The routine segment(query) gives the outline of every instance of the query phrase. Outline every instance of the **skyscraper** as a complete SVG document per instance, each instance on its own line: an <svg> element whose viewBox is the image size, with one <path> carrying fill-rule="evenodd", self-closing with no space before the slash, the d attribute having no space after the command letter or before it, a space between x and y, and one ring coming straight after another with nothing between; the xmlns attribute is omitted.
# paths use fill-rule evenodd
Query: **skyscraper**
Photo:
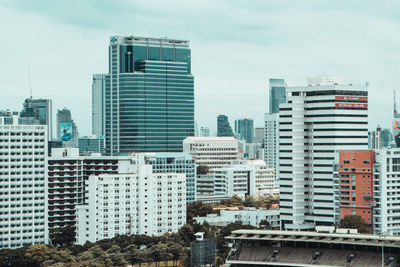
<svg viewBox="0 0 400 267"><path fill-rule="evenodd" d="M308 80L308 86L287 88L287 103L280 105L279 116L280 153L279 157L280 187L280 207L282 228L298 230L313 229L319 225L334 225L333 162L336 150L360 150L368 148L368 92L366 86L343 85L339 80L326 77L316 77Z"/></svg>
<svg viewBox="0 0 400 267"><path fill-rule="evenodd" d="M148 38L129 36L111 36L109 50L109 72L105 77L105 107L103 111L103 118L105 127L106 145L106 154L115 155L119 153L140 152L177 152L182 151L182 141L188 136L194 136L194 79L191 73L191 51L189 45L189 41L168 39Z"/></svg>
<svg viewBox="0 0 400 267"><path fill-rule="evenodd" d="M273 168L275 171L275 178L276 184L279 180L279 113L271 113L273 114L265 113L265 136L264 159L266 163L268 168Z"/></svg>
<svg viewBox="0 0 400 267"><path fill-rule="evenodd" d="M201 127L200 130L200 137L209 137L210 135L210 129L207 127Z"/></svg>
<svg viewBox="0 0 400 267"><path fill-rule="evenodd" d="M106 135L105 134L104 117L103 117L105 105L104 106L105 100L105 88L106 74L93 74L92 91L92 134L96 135L97 137Z"/></svg>
<svg viewBox="0 0 400 267"><path fill-rule="evenodd" d="M57 111L57 140L62 141L63 141L64 146L69 147L78 147L78 140L79 136L76 124L75 123L72 118L70 109L65 108Z"/></svg>
<svg viewBox="0 0 400 267"><path fill-rule="evenodd" d="M246 141L246 143L253 143L254 141L254 124L252 119L247 119L241 119L235 120L235 131L238 135L239 133L239 138Z"/></svg>
<svg viewBox="0 0 400 267"><path fill-rule="evenodd" d="M375 150L376 149L382 149L382 132L381 127L377 126L376 130L371 133L370 137L370 141L371 149Z"/></svg>
<svg viewBox="0 0 400 267"><path fill-rule="evenodd" d="M220 137L233 137L234 135L227 116L225 115L219 115L217 118L217 136Z"/></svg>
<svg viewBox="0 0 400 267"><path fill-rule="evenodd" d="M23 109L20 114L20 118L19 119L21 124L38 125L47 125L47 129L48 133L47 135L49 140L53 140L53 133L52 101L49 99L35 99L29 98L24 100Z"/></svg>
<svg viewBox="0 0 400 267"><path fill-rule="evenodd" d="M287 102L286 101L286 85L284 79L276 79L273 78L269 79L269 113L279 113L279 104Z"/></svg>

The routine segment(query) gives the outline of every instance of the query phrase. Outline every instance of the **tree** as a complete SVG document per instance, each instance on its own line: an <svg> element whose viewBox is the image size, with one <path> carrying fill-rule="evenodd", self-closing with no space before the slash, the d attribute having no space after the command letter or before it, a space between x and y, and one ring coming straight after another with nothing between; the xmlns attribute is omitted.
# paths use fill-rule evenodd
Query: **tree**
<svg viewBox="0 0 400 267"><path fill-rule="evenodd" d="M95 245L88 250L78 255L78 257L76 258L78 262L84 266L88 266L87 265L91 266L102 267L113 266L113 263L109 256L100 246L96 245Z"/></svg>
<svg viewBox="0 0 400 267"><path fill-rule="evenodd" d="M357 229L359 233L370 233L371 231L371 226L364 221L361 216L357 215L346 215L340 222L340 227L342 228L346 228Z"/></svg>
<svg viewBox="0 0 400 267"><path fill-rule="evenodd" d="M183 246L177 243L171 242L170 242L165 245L167 245L168 253L172 254L173 266L176 266L177 261L183 258L184 256L184 250Z"/></svg>
<svg viewBox="0 0 400 267"><path fill-rule="evenodd" d="M67 226L65 227L51 228L49 231L49 236L51 241L51 245L59 247L65 246L69 246L73 244L75 240L75 228L71 226Z"/></svg>
<svg viewBox="0 0 400 267"><path fill-rule="evenodd" d="M113 266L126 266L127 262L124 256L125 256L122 252L121 254L121 249L118 245L114 245L106 251L110 258L113 263Z"/></svg>
<svg viewBox="0 0 400 267"><path fill-rule="evenodd" d="M228 207L235 207L244 206L243 200L239 197L240 196L235 195L228 199L226 199L221 201L220 204L225 206Z"/></svg>
<svg viewBox="0 0 400 267"><path fill-rule="evenodd" d="M0 266L3 267L39 267L40 265L32 260L25 256L26 250L22 248L18 249L6 249L0 250Z"/></svg>
<svg viewBox="0 0 400 267"><path fill-rule="evenodd" d="M148 257L147 258L148 254L144 251L139 250L136 245L131 245L127 247L124 254L124 257L127 262L133 266L135 264L139 263L139 266L141 266L141 263L146 262Z"/></svg>
<svg viewBox="0 0 400 267"><path fill-rule="evenodd" d="M187 205L187 211L186 209L187 217L187 222L188 224L192 224L194 222L193 219L195 217L199 217L197 216L203 217L210 213L214 213L217 211L214 211L212 206L209 204L204 203L201 201L197 201Z"/></svg>
<svg viewBox="0 0 400 267"><path fill-rule="evenodd" d="M173 256L168 250L168 248L166 244L161 244L161 243L151 247L149 250L149 252L153 259L156 263L156 266L159 266L159 263L162 261L167 261L173 258Z"/></svg>
<svg viewBox="0 0 400 267"><path fill-rule="evenodd" d="M209 167L206 165L201 165L197 166L197 174L200 175L204 175L209 173Z"/></svg>

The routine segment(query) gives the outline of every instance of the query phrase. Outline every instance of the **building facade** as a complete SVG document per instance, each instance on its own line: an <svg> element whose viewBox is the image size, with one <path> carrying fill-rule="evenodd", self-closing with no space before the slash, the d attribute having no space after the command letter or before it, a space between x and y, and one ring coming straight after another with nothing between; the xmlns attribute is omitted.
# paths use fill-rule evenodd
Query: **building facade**
<svg viewBox="0 0 400 267"><path fill-rule="evenodd" d="M247 144L248 143L253 143L254 141L254 123L252 119L237 119L239 120L235 120L235 132L239 135L239 139L245 140Z"/></svg>
<svg viewBox="0 0 400 267"><path fill-rule="evenodd" d="M94 74L92 82L92 134L96 136L105 136L105 123L103 114L105 109L105 96L106 78L106 74Z"/></svg>
<svg viewBox="0 0 400 267"><path fill-rule="evenodd" d="M342 85L340 80L326 77L316 77L308 80L308 86L287 88L287 103L280 104L279 115L279 143L280 147L279 158L280 211L281 213L282 229L292 230L313 229L319 225L331 225L335 224L334 211L334 194L333 163L336 150L357 150L368 149L368 93L367 86Z"/></svg>
<svg viewBox="0 0 400 267"><path fill-rule="evenodd" d="M49 140L53 140L53 121L52 104L52 100L48 99L37 99L29 98L24 100L23 109L20 114L20 124L41 125L47 125L47 129L48 131L47 135Z"/></svg>
<svg viewBox="0 0 400 267"><path fill-rule="evenodd" d="M264 160L269 168L274 168L276 176L275 179L277 183L279 180L279 114L277 113L270 114L266 112L265 117L265 128L264 126L265 131L264 144L265 142L264 151Z"/></svg>
<svg viewBox="0 0 400 267"><path fill-rule="evenodd" d="M13 248L11 249L27 246L38 243L48 243L47 214L47 193L46 195L47 185L46 177L47 175L46 160L47 152L47 126L43 125L18 125L15 117L13 123L4 125L0 119L0 249Z"/></svg>
<svg viewBox="0 0 400 267"><path fill-rule="evenodd" d="M217 136L220 137L233 137L234 135L227 116L225 115L219 115L217 118Z"/></svg>
<svg viewBox="0 0 400 267"><path fill-rule="evenodd" d="M63 146L68 147L78 147L78 141L79 135L77 127L73 119L72 120L71 112L69 109L65 108L57 111L57 140L63 142Z"/></svg>
<svg viewBox="0 0 400 267"><path fill-rule="evenodd" d="M372 131L370 135L370 148L374 150L377 149L382 149L382 131L381 127L378 126L375 131Z"/></svg>
<svg viewBox="0 0 400 267"><path fill-rule="evenodd" d="M149 38L130 36L111 36L109 50L109 72L106 76L105 87L105 108L103 113L106 141L106 155L116 155L120 153L145 152L182 152L182 141L188 136L194 136L194 79L191 73L191 52L188 41L167 39Z"/></svg>
<svg viewBox="0 0 400 267"><path fill-rule="evenodd" d="M343 150L338 152L335 158L334 172L335 182L335 216L336 224L340 224L340 219L343 219L347 215L356 215L361 216L367 224L372 224L373 212L373 181L374 174L373 172L375 159L374 158L375 154L373 150Z"/></svg>
<svg viewBox="0 0 400 267"><path fill-rule="evenodd" d="M284 79L280 79L273 78L269 79L269 112L270 114L275 113L279 113L279 105L282 103L286 103L286 85Z"/></svg>
<svg viewBox="0 0 400 267"><path fill-rule="evenodd" d="M104 154L105 152L105 137L103 136L98 136L92 135L94 136L87 136L81 137L78 139L78 143L79 153L82 154L90 155L92 153L99 153Z"/></svg>
<svg viewBox="0 0 400 267"><path fill-rule="evenodd" d="M210 135L210 129L207 127L202 127L200 128L200 132L199 136L202 137L209 137Z"/></svg>
<svg viewBox="0 0 400 267"><path fill-rule="evenodd" d="M160 236L166 233L177 232L186 222L186 183L184 174L168 173L153 173L151 165L129 165L119 167L119 174L111 174L93 175L89 177L88 186L88 197L87 204L78 207L77 216L77 244L83 245L88 241L93 242L118 235L124 235L139 234Z"/></svg>

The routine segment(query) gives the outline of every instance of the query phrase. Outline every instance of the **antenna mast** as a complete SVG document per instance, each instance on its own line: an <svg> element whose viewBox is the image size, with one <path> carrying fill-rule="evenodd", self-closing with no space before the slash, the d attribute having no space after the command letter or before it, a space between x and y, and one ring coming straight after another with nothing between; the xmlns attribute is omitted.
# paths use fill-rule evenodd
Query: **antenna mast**
<svg viewBox="0 0 400 267"><path fill-rule="evenodd" d="M28 67L28 78L30 93L30 99L34 98L33 97L33 95L31 83L31 73L29 65Z"/></svg>

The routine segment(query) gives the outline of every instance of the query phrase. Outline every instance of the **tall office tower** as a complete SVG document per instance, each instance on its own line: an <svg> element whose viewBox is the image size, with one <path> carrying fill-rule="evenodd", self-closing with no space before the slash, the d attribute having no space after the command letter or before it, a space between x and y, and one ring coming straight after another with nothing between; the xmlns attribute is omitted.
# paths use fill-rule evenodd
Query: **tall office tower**
<svg viewBox="0 0 400 267"><path fill-rule="evenodd" d="M335 212L335 224L339 224L341 219L342 219L347 215L357 215L362 217L366 223L372 225L373 211L373 196L374 174L374 156L375 154L373 150L342 150L335 154L334 176Z"/></svg>
<svg viewBox="0 0 400 267"><path fill-rule="evenodd" d="M371 149L381 149L382 147L382 131L380 127L378 125L376 129L376 130L371 132L370 139Z"/></svg>
<svg viewBox="0 0 400 267"><path fill-rule="evenodd" d="M266 163L268 168L273 168L275 171L275 182L277 183L279 180L279 113L265 113L265 131L264 160Z"/></svg>
<svg viewBox="0 0 400 267"><path fill-rule="evenodd" d="M20 114L20 118L19 119L21 124L38 125L36 124L43 125L47 125L47 129L48 131L47 135L50 142L53 138L53 132L52 101L49 99L35 99L29 98L24 100L23 109Z"/></svg>
<svg viewBox="0 0 400 267"><path fill-rule="evenodd" d="M312 229L319 225L334 225L333 162L336 150L360 150L368 148L368 95L367 86L342 85L339 80L326 77L316 77L308 80L308 86L287 88L287 103L280 105L279 115L280 151L279 169L280 175L280 208L282 224L282 229L291 229L295 230Z"/></svg>
<svg viewBox="0 0 400 267"><path fill-rule="evenodd" d="M286 85L284 79L276 79L273 78L269 79L269 113L279 113L279 105L282 103L286 103Z"/></svg>
<svg viewBox="0 0 400 267"><path fill-rule="evenodd" d="M141 152L182 152L182 141L188 136L194 136L194 79L191 73L191 51L189 47L189 41L128 36L111 36L109 50L109 72L106 76L105 89L105 108L103 114L103 118L105 122L106 150L106 155L116 155L120 153Z"/></svg>
<svg viewBox="0 0 400 267"><path fill-rule="evenodd" d="M99 136L105 136L105 122L103 117L105 106L105 94L106 78L106 74L94 74L92 84L92 134Z"/></svg>
<svg viewBox="0 0 400 267"><path fill-rule="evenodd" d="M64 146L67 147L78 147L78 140L79 136L76 124L75 123L72 118L70 109L65 108L57 111L57 140L62 141Z"/></svg>
<svg viewBox="0 0 400 267"><path fill-rule="evenodd" d="M258 143L264 145L264 137L265 133L264 131L264 127L257 127L256 129L255 127L254 136L254 143Z"/></svg>
<svg viewBox="0 0 400 267"><path fill-rule="evenodd" d="M141 234L151 236L160 236L166 233L177 232L186 222L186 194L185 175L181 173L153 173L151 165L127 163L126 166L120 165L118 169L118 174L112 174L90 175L88 183L88 199L86 204L78 207L77 216L77 243L83 245L88 241L92 242L121 235Z"/></svg>
<svg viewBox="0 0 400 267"><path fill-rule="evenodd" d="M220 137L233 137L234 135L227 116L225 115L219 115L217 118L217 136Z"/></svg>
<svg viewBox="0 0 400 267"><path fill-rule="evenodd" d="M254 141L254 124L252 119L247 119L241 119L235 120L235 131L238 135L239 133L239 138L246 141L246 143L253 143Z"/></svg>
<svg viewBox="0 0 400 267"><path fill-rule="evenodd" d="M46 177L47 173L45 160L47 153L47 127L44 125L18 125L16 115L12 120L8 120L5 124L3 119L0 120L0 230L0 249L23 247L38 243L48 243L47 216L47 207L46 203L47 199L46 188L47 184ZM7 115L6 118L11 119Z"/></svg>
<svg viewBox="0 0 400 267"><path fill-rule="evenodd" d="M92 153L99 153L103 154L105 149L105 137L103 136L99 136L91 135L93 136L88 136L80 137L78 140L79 153L82 155L89 155Z"/></svg>
<svg viewBox="0 0 400 267"><path fill-rule="evenodd" d="M394 96L393 119L393 137L396 147L400 147L400 114L397 110L396 102L396 98L395 91L394 92Z"/></svg>
<svg viewBox="0 0 400 267"><path fill-rule="evenodd" d="M207 127L201 127L200 130L200 137L209 137L210 135L210 129Z"/></svg>
<svg viewBox="0 0 400 267"><path fill-rule="evenodd" d="M381 134L382 136L382 147L385 148L389 148L391 145L392 139L393 141L393 136L390 129L383 129Z"/></svg>

